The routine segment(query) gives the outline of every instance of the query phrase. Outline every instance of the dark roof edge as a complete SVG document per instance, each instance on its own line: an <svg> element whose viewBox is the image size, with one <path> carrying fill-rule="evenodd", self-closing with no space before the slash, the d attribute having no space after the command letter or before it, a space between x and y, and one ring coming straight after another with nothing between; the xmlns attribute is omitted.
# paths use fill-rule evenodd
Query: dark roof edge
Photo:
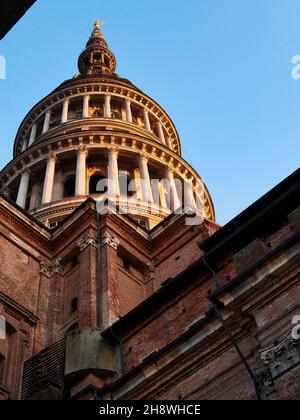
<svg viewBox="0 0 300 420"><path fill-rule="evenodd" d="M205 316L199 320L194 323L190 328L164 347L158 351L154 352L147 357L137 366L112 383L107 385L101 392L107 392L113 388L118 386L132 377L138 373L142 369L150 363L154 361L158 358L162 356L173 348L180 343L185 341L194 334L199 331L210 321L216 317L215 311L212 306L207 312ZM115 336L110 337L116 339Z"/></svg>
<svg viewBox="0 0 300 420"><path fill-rule="evenodd" d="M127 327L131 325L134 320L139 320L148 313L161 302L166 298L170 298L170 295L183 287L191 278L191 274L197 272L201 269L207 270L206 264L203 261L214 252L215 247L209 250L204 256L200 258L193 264L181 273L175 277L170 279L162 285L162 287L135 308L114 324L108 329L103 332L103 336L106 337L113 335L112 330L116 335ZM274 198L275 193L282 195L282 191L288 179L288 183L296 177L300 189L300 169L290 176L279 185L280 189L275 187L270 193L268 193L253 205L254 207L258 203L261 207L261 202L266 200L269 201ZM286 245L290 241L287 241L268 254L269 257ZM248 271L254 267L249 267L249 269L239 275L239 281L247 275ZM224 241L222 235L220 239L221 245L217 243L216 247L223 246L226 241L226 236ZM232 236L238 232L236 226L231 233L229 240L232 240ZM222 229L212 236L215 236L225 228L220 228ZM230 283L235 284L236 278ZM234 223L234 220L228 224ZM207 241L211 241L210 237ZM230 234L226 232L229 237Z"/></svg>
<svg viewBox="0 0 300 420"><path fill-rule="evenodd" d="M45 230L49 233L52 233L53 231L53 230L49 228L42 223L28 212L22 208L13 201L6 196L4 194L0 193L0 197L6 201L17 210L20 212L34 223L40 227L41 228Z"/></svg>

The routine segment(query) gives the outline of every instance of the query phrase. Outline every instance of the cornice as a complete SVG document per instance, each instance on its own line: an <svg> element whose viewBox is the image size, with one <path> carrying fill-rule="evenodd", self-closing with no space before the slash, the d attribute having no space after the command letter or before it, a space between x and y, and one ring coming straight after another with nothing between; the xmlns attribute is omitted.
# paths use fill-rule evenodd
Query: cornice
<svg viewBox="0 0 300 420"><path fill-rule="evenodd" d="M23 213L19 212L14 208L10 208L10 206L5 206L3 201L0 196L0 216L1 224L5 227L7 224L9 235L8 240L13 241L14 237L13 228L15 228L18 234L19 240L23 240L27 244L26 248L28 252L28 248L33 246L32 240L36 245L36 249L43 250L46 255L50 248L51 240L51 234L47 230L42 228L27 217ZM35 258L37 256L37 252L32 252L32 254ZM20 247L20 243L18 240L18 244ZM22 231L22 237L20 234Z"/></svg>
<svg viewBox="0 0 300 420"><path fill-rule="evenodd" d="M54 149L57 156L66 152L75 151L79 146L84 145L88 149L105 149L110 145L118 147L120 152L124 152L128 154L134 154L147 151L150 159L154 161L159 165L171 164L176 169L176 173L184 179L185 177L192 178L201 183L205 192L206 204L205 208L206 212L206 217L214 222L214 208L212 200L206 187L197 173L184 159L163 145L149 139L144 138L134 134L122 133L114 132L113 134L106 131L88 131L81 133L65 134L54 138L50 138L42 143L38 143L12 161L1 173L3 182L6 175L11 183L15 178L19 176L24 167L30 168L33 165L44 162L48 158L50 151ZM5 183L8 185L8 179Z"/></svg>
<svg viewBox="0 0 300 420"><path fill-rule="evenodd" d="M102 82L99 84L93 80L86 79L82 80L75 79L77 83L73 87L62 85L43 99L36 105L32 108L23 121L16 136L14 150L14 156L17 155L18 140L28 137L32 124L36 123L37 119L50 108L62 101L67 97L75 98L88 93L92 95L109 93L122 98L128 97L133 102L141 106L146 106L153 115L172 130L178 148L177 152L181 155L179 135L173 122L164 109L152 99L136 88L132 86L128 86L118 85L115 80L110 82Z"/></svg>
<svg viewBox="0 0 300 420"><path fill-rule="evenodd" d="M12 299L8 296L2 292L0 290L0 301L4 306L4 307L8 309L14 314L16 314L26 321L31 325L36 325L38 321L38 317L37 317L30 311L17 302Z"/></svg>

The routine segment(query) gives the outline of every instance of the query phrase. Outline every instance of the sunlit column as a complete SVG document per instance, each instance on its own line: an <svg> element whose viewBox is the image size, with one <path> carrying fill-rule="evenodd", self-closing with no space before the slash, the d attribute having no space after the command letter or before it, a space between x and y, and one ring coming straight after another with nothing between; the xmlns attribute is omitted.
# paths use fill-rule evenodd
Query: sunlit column
<svg viewBox="0 0 300 420"><path fill-rule="evenodd" d="M107 94L105 95L105 99L104 116L106 118L111 118L111 95Z"/></svg>
<svg viewBox="0 0 300 420"><path fill-rule="evenodd" d="M54 183L55 170L56 162L56 158L55 154L51 154L48 159L47 164L44 183L42 199L42 204L47 204L51 202L52 200L53 189Z"/></svg>
<svg viewBox="0 0 300 420"><path fill-rule="evenodd" d="M131 106L131 102L130 99L126 99L125 105L126 111L126 120L128 123L132 123L133 122Z"/></svg>
<svg viewBox="0 0 300 420"><path fill-rule="evenodd" d="M69 99L67 98L65 98L63 102L63 106L61 119L61 123L63 124L67 122L68 120L69 103Z"/></svg>
<svg viewBox="0 0 300 420"><path fill-rule="evenodd" d="M166 144L165 137L162 125L159 121L157 124L158 134L160 141L164 144Z"/></svg>
<svg viewBox="0 0 300 420"><path fill-rule="evenodd" d="M184 182L184 207L187 208L196 209L196 203L193 190L193 184L192 180L185 179Z"/></svg>
<svg viewBox="0 0 300 420"><path fill-rule="evenodd" d="M166 195L165 187L163 183L161 182L160 181L159 188L160 204L161 207L166 208L167 208Z"/></svg>
<svg viewBox="0 0 300 420"><path fill-rule="evenodd" d="M21 152L24 152L27 148L27 142L24 138L23 142Z"/></svg>
<svg viewBox="0 0 300 420"><path fill-rule="evenodd" d="M38 200L39 188L40 186L38 182L35 182L32 188L31 192L30 201L29 210L31 210L37 207L38 205Z"/></svg>
<svg viewBox="0 0 300 420"><path fill-rule="evenodd" d="M143 108L143 115L145 127L148 131L151 131L151 126L150 122L149 115L147 108Z"/></svg>
<svg viewBox="0 0 300 420"><path fill-rule="evenodd" d="M174 211L181 207L180 199L179 198L174 177L174 170L168 167L167 166L166 173L166 179L169 181L170 187L171 201L170 206Z"/></svg>
<svg viewBox="0 0 300 420"><path fill-rule="evenodd" d="M76 178L75 195L78 196L82 196L86 194L86 166L87 150L83 147L81 147L77 152L77 159L76 174Z"/></svg>
<svg viewBox="0 0 300 420"><path fill-rule="evenodd" d="M108 158L109 162L108 169L108 189L109 195L120 195L119 175L118 166L118 150L113 148L109 148L108 151Z"/></svg>
<svg viewBox="0 0 300 420"><path fill-rule="evenodd" d="M29 147L34 143L36 139L37 129L37 125L35 124L33 124L31 131L28 147Z"/></svg>
<svg viewBox="0 0 300 420"><path fill-rule="evenodd" d="M42 134L43 132L43 134L49 131L51 115L51 111L47 111L45 115L44 123L43 128Z"/></svg>
<svg viewBox="0 0 300 420"><path fill-rule="evenodd" d="M29 170L26 169L22 174L21 176L18 193L16 202L21 208L25 209L26 205L28 191L30 178L30 174Z"/></svg>
<svg viewBox="0 0 300 420"><path fill-rule="evenodd" d="M83 110L82 115L83 113L83 118L89 118L90 114L89 113L89 106L90 96L88 95L84 95L83 104Z"/></svg>
<svg viewBox="0 0 300 420"><path fill-rule="evenodd" d="M167 137L166 140L166 144L169 149L173 150L173 147L172 142L170 137Z"/></svg>
<svg viewBox="0 0 300 420"><path fill-rule="evenodd" d="M142 189L142 196L144 201L148 201L152 203L153 203L153 195L151 187L151 183L148 166L148 156L144 155L145 154L140 153L138 159L141 177Z"/></svg>
<svg viewBox="0 0 300 420"><path fill-rule="evenodd" d="M139 169L135 169L134 172L135 187L136 197L137 199L141 200L143 199L142 194L141 176Z"/></svg>

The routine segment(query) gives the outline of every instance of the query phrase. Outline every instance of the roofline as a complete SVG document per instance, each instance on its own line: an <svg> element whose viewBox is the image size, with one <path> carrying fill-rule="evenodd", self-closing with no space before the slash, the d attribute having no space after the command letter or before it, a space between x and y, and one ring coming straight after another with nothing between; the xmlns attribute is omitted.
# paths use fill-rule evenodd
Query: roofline
<svg viewBox="0 0 300 420"><path fill-rule="evenodd" d="M174 294L193 278L193 274L198 274L200 269L207 271L206 259L210 259L215 256L216 252L225 247L232 246L232 244L242 230L244 234L253 234L251 227L251 223L257 223L257 219L263 219L265 222L266 214L266 210L275 210L282 205L280 198L282 196L287 200L291 194L292 205L299 206L300 186L300 170L298 170L287 178L247 209L218 231L210 238L204 241L201 245L202 250L207 248L207 252L193 264L177 276L168 280L162 284L162 287L122 318L102 333L103 337L113 337L115 333L123 332L125 328L132 326L134 320L139 320L149 313L153 312L153 307L156 307L166 299L170 299L170 295ZM249 220L244 220L244 227L246 226L248 230L243 229L243 225L236 225L236 219L239 223L251 213L256 214ZM287 241L268 254L269 255L279 251L282 247L287 247L290 241ZM295 182L295 186L291 188L284 194L286 186L292 182ZM238 277L243 278L247 272L247 270ZM229 282L234 286L237 278ZM213 241L214 246L210 245ZM257 209L258 214L255 213Z"/></svg>

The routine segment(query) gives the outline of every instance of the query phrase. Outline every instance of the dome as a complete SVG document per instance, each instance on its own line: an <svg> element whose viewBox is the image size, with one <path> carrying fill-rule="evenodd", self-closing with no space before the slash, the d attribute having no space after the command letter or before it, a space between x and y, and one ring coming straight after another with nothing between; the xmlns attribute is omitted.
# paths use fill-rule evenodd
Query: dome
<svg viewBox="0 0 300 420"><path fill-rule="evenodd" d="M23 121L17 133L14 145L14 159L1 171L0 178L3 192L25 210L50 227L54 227L90 197L96 200L105 197L119 209L128 214L144 227L150 229L179 208L187 201L189 208L201 208L206 219L214 221L215 217L212 200L207 189L194 169L182 158L179 135L172 120L163 108L129 81L116 74L116 60L103 36L100 24L96 22L90 37L78 60L79 74L64 82L32 108Z"/></svg>

